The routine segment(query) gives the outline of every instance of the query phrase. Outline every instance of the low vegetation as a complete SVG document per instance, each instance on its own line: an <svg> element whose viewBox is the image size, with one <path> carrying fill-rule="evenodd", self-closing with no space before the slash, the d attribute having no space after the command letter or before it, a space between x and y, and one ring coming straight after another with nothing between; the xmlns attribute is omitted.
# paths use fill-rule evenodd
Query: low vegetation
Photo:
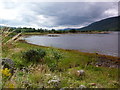
<svg viewBox="0 0 120 90"><path fill-rule="evenodd" d="M9 45L3 48L3 58L7 58L5 57L12 59L15 63L15 67L16 69L14 74L13 75L9 80L5 81L3 80L4 84L5 83L3 87L5 88L9 87L20 88L57 88L79 88L80 85L83 85L88 88L118 88L118 72L117 68L102 67L98 67L94 65L88 64L91 60L92 63L95 63L97 58L99 57L95 55L97 54L87 54L76 51L72 51L59 49L50 47L44 47L33 45L27 44L27 43L23 41L19 41L13 45ZM76 75L77 70L84 70L85 72L85 76L83 77ZM96 84L92 86L91 83L95 83ZM33 63L34 59L37 63ZM35 55L36 53L36 57ZM31 59L30 57L31 55ZM27 64L26 62L27 60Z"/></svg>
<svg viewBox="0 0 120 90"><path fill-rule="evenodd" d="M41 49L32 49L30 50L29 50L25 52L21 53L23 54L22 57L22 58L26 60L26 62L33 62L34 63L35 62L36 63L40 61L42 62L42 59L46 54L45 50Z"/></svg>
<svg viewBox="0 0 120 90"><path fill-rule="evenodd" d="M46 47L29 44L27 43L23 40L20 40L14 43L10 43L3 45L2 51L3 51L2 57L11 59L14 63L15 64L13 73L10 68L4 68L1 70L4 78L3 77L2 84L2 88L28 88L26 89L35 88L119 88L118 75L118 71L117 67L112 67L111 68L112 64L108 67L109 66L104 66L97 64L96 63L100 60L104 60L110 62L119 63L118 58L116 57L101 55L99 55L95 53L91 54L89 53L85 53L73 50L67 50L50 47Z"/></svg>

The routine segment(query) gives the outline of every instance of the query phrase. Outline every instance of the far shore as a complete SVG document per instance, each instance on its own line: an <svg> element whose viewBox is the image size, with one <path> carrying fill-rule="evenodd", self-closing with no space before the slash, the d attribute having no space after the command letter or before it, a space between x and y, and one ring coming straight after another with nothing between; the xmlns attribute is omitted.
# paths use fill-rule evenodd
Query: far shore
<svg viewBox="0 0 120 90"><path fill-rule="evenodd" d="M70 33L46 33L34 32L22 33L23 36L36 35L41 35L54 34L109 34L113 32L111 31L99 31L101 32L95 31L91 31L93 32L82 32Z"/></svg>

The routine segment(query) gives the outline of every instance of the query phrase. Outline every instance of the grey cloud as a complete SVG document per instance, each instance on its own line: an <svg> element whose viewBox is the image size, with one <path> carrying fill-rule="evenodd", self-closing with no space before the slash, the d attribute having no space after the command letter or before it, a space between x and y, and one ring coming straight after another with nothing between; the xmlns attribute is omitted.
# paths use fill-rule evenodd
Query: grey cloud
<svg viewBox="0 0 120 90"><path fill-rule="evenodd" d="M8 20L2 20L2 24L5 24L6 26L6 24L13 27L17 26L18 27L23 26L27 26L29 25L25 22L14 21Z"/></svg>
<svg viewBox="0 0 120 90"><path fill-rule="evenodd" d="M27 13L29 14L24 13L21 15L23 22L21 23L19 22L21 25L24 21L24 23L35 24L39 26L51 27L64 26L74 26L78 25L78 28L80 25L84 25L94 22L94 21L109 17L113 17L112 16L106 15L104 13L106 10L114 8L117 9L117 2L63 2L57 3L59 2L53 3L55 2L51 3L53 2L47 3L49 2L45 3L38 3L30 2L32 3L28 2L30 3L24 3L25 8L29 8L27 9L31 11L35 13L33 14L31 14ZM55 18L54 21L50 21L53 22L55 22L54 25L51 26L46 24L41 25L40 21L36 18L38 15L42 15L47 19L49 20L49 17ZM12 22L14 22L13 20Z"/></svg>
<svg viewBox="0 0 120 90"><path fill-rule="evenodd" d="M85 23L89 23L93 22L98 19L106 18L109 17L103 14L104 12L105 11L109 9L115 7L113 8L117 8L117 3L109 2L98 2L94 3L89 2L85 3L87 2L75 2L69 3L71 2L67 2L65 3L42 3L38 4L33 8L30 9L33 10L39 15L40 14L41 14L45 16L48 16L57 17L56 22L57 22L55 26L64 25L62 26L67 25L81 25L79 24L83 25ZM35 2L34 4L36 4Z"/></svg>

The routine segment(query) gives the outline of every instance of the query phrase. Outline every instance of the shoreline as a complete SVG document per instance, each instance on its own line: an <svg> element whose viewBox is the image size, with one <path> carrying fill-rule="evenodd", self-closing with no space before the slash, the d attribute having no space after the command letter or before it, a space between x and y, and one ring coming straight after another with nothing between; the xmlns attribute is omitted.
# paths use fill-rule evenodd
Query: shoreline
<svg viewBox="0 0 120 90"><path fill-rule="evenodd" d="M104 55L96 53L82 52L81 52L77 50L72 50L59 48L51 47L37 45L29 43L24 40L20 40L19 39L20 43L24 43L32 46L43 48L47 48L51 49L52 48L60 50L62 52L71 53L79 55L78 54L81 56L81 55L84 56L88 57L95 58L95 63L94 63L90 61L86 64L88 65L92 65L98 67L103 67L114 68L118 68L118 67L120 63L120 57L111 56L107 55Z"/></svg>
<svg viewBox="0 0 120 90"><path fill-rule="evenodd" d="M47 46L38 45L29 43L25 40L18 40L21 42L26 43L30 45L37 46L45 48L55 48L59 50L69 51L72 52L76 52L85 54L94 55L105 57L115 58L120 59L120 57L109 55L102 54L96 53L84 52L77 50L65 49L53 47Z"/></svg>
<svg viewBox="0 0 120 90"><path fill-rule="evenodd" d="M90 52L86 52L78 50L70 49L57 48L57 47L46 46L38 45L30 43L25 40L20 39L21 42L24 43L34 46L40 47L43 48L54 48L59 50L65 52L76 54L83 55L90 57L92 57L96 58L96 64L94 64L96 67L97 63L103 67L113 67L118 68L118 66L120 63L120 57L116 56L102 54L98 53ZM25 35L21 35L23 36L21 37L25 37L27 36ZM42 35L47 35L45 34L39 34ZM26 35L29 36L32 36L30 35ZM72 34L74 33L69 33ZM75 32L74 34L76 34Z"/></svg>
<svg viewBox="0 0 120 90"><path fill-rule="evenodd" d="M71 51L75 51L85 53L95 54L94 52L90 52L77 50L71 49L66 49L54 47L55 48L65 50ZM48 33L44 34L39 33L41 34L29 34L28 32L28 35L22 35L21 38L27 37L35 35L48 35ZM103 56L107 56L116 57L120 58L119 56L111 55L110 55L99 53L96 52L96 54L100 55ZM26 40L20 39L21 40L22 40L29 44L43 47L47 47L50 48L52 46L45 46L33 44L27 42ZM81 34L79 33L66 33L69 34ZM111 31L111 33L112 33L112 32ZM54 34L55 34L55 33L54 32ZM58 37L59 37L59 36L58 35Z"/></svg>
<svg viewBox="0 0 120 90"><path fill-rule="evenodd" d="M41 35L54 34L109 34L113 32L111 31L101 31L99 32L93 31L91 32L82 32L70 33L46 33L34 32L30 33L32 32L26 33L21 34L24 36L35 35Z"/></svg>

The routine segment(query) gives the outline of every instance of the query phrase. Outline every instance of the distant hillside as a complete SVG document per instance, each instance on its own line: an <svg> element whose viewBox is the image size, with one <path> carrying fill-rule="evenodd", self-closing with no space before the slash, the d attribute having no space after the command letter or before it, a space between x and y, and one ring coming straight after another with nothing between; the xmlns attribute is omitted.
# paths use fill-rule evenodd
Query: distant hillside
<svg viewBox="0 0 120 90"><path fill-rule="evenodd" d="M77 29L75 28L66 28L62 29L57 29L60 30L66 30Z"/></svg>
<svg viewBox="0 0 120 90"><path fill-rule="evenodd" d="M116 31L120 31L120 16L116 17L114 17L101 20L93 23L85 27L78 29L76 30L82 30L80 31L89 30L103 30Z"/></svg>

